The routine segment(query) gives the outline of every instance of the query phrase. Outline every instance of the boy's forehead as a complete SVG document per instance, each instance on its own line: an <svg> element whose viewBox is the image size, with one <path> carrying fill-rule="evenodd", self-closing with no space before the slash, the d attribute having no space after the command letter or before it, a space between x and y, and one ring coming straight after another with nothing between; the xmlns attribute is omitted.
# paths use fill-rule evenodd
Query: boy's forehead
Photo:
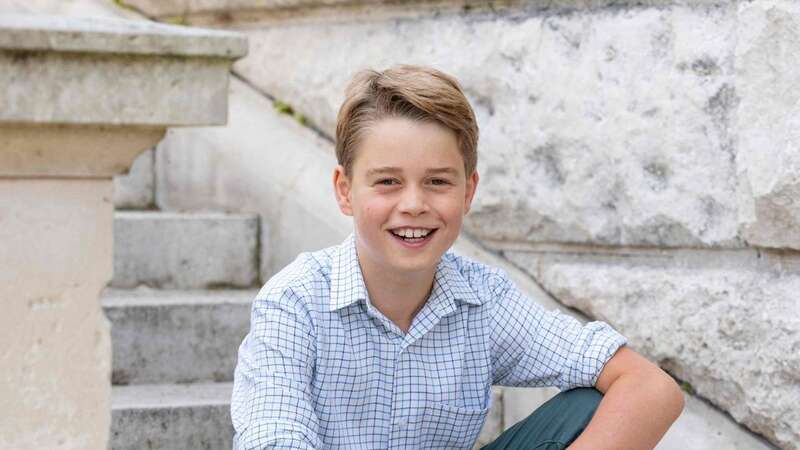
<svg viewBox="0 0 800 450"><path fill-rule="evenodd" d="M383 173L396 173L410 170L444 174L454 173L459 174L464 172L464 160L458 145L457 137L453 131L432 122L416 122L406 119L388 119L373 125L364 135L354 154L354 165L359 171L369 175Z"/></svg>
<svg viewBox="0 0 800 450"><path fill-rule="evenodd" d="M363 151L363 155L357 155L354 164L354 170L367 177L385 175L399 175L412 173L421 173L427 175L454 176L464 176L464 164L460 153L456 152L457 157L443 158L435 152L427 153L421 151L414 155L375 151L365 148L358 151Z"/></svg>

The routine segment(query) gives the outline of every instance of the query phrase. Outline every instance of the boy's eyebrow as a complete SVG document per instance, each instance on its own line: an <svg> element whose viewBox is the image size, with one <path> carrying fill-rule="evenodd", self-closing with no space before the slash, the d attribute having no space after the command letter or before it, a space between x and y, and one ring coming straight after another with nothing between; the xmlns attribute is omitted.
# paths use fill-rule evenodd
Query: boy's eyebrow
<svg viewBox="0 0 800 450"><path fill-rule="evenodd" d="M384 173L396 173L401 172L401 169L397 167L386 166L380 167L367 170L366 176L368 177Z"/></svg>
<svg viewBox="0 0 800 450"><path fill-rule="evenodd" d="M389 173L393 174L403 172L399 167L385 166L383 167L374 168L368 170L366 174L367 177L373 176L378 174ZM454 176L458 176L458 170L450 167L443 167L441 168L435 168L426 170L426 173L431 174L442 174L442 173Z"/></svg>
<svg viewBox="0 0 800 450"><path fill-rule="evenodd" d="M456 169L449 167L443 167L445 168L440 168L430 169L426 171L427 173L434 174L439 174L441 173L456 176L460 173Z"/></svg>

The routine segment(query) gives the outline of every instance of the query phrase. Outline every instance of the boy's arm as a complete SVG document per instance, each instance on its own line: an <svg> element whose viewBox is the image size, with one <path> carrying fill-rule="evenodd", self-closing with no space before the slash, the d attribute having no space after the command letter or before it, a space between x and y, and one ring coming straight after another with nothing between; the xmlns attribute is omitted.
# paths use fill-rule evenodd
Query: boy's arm
<svg viewBox="0 0 800 450"><path fill-rule="evenodd" d="M234 389L231 406L232 420L235 428L234 449L243 450L284 449L288 450L313 449L321 447L322 443L318 435L318 419L311 404L310 383L313 372L315 349L313 328L298 296L289 290L280 295L271 295L254 301L251 316L251 329L241 346L234 379Z"/></svg>
<svg viewBox="0 0 800 450"><path fill-rule="evenodd" d="M636 450L653 449L682 411L684 404L683 394L673 379L658 367L634 351L622 346L606 364L599 376L595 387L605 394L594 416L582 434L569 446L567 450Z"/></svg>

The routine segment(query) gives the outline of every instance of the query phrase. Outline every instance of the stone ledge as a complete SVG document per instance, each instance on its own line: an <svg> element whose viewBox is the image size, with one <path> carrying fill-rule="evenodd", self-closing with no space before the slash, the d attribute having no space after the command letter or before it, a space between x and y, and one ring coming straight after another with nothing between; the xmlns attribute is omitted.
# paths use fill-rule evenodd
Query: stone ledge
<svg viewBox="0 0 800 450"><path fill-rule="evenodd" d="M247 54L247 41L243 36L234 32L183 27L149 22L110 18L82 18L24 14L0 14L0 50L103 53L219 57L229 59L241 57Z"/></svg>
<svg viewBox="0 0 800 450"><path fill-rule="evenodd" d="M237 358L237 349L249 328L251 302L256 296L259 290L225 290L203 291L121 290L107 289L103 294L103 305L106 315L111 323L113 364L112 384L187 383L206 380L219 382L232 380Z"/></svg>
<svg viewBox="0 0 800 450"><path fill-rule="evenodd" d="M173 385L147 385L114 387L112 391L112 423L109 449L117 450L164 449L180 450L201 449L221 449L230 447L233 434L230 416L231 383L209 383L205 384Z"/></svg>
<svg viewBox="0 0 800 450"><path fill-rule="evenodd" d="M156 288L169 289L250 288L259 284L259 217L253 214L192 213L116 211L114 222L114 276L111 282L112 287L125 289L145 285Z"/></svg>
<svg viewBox="0 0 800 450"><path fill-rule="evenodd" d="M157 143L164 136L164 129L156 127L141 128L104 126L71 126L44 124L36 126L29 124L2 124L3 110L0 110L0 176L35 176L86 177L111 176L126 171L141 150ZM3 60L0 53L0 67Z"/></svg>
<svg viewBox="0 0 800 450"><path fill-rule="evenodd" d="M214 0L127 0L123 2L153 17L161 18L178 16L185 17L218 15L220 19L236 19L236 12L243 12L292 10L296 12L323 9L349 10L369 8L398 9L414 9L418 10L446 8L453 8L465 11L482 10L496 11L504 9L530 10L581 9L612 7L661 7L673 5L711 5L725 3L721 0L535 0L531 1L519 0L492 1L480 0L410 0L406 1L390 0Z"/></svg>
<svg viewBox="0 0 800 450"><path fill-rule="evenodd" d="M232 60L245 54L246 38L231 32L209 31L118 19L82 18L0 14L0 105L0 121L18 126L38 126L42 124L153 127L226 124L227 119L227 90L229 71Z"/></svg>
<svg viewBox="0 0 800 450"><path fill-rule="evenodd" d="M141 55L113 55L105 57L91 54L67 54L63 53L0 51L0 86L7 87L0 92L0 122L11 122L28 125L50 124L71 125L126 125L140 127L155 127L197 125L221 125L227 122L227 88L229 62L222 60L208 60L196 58L183 60L172 57L149 58Z"/></svg>

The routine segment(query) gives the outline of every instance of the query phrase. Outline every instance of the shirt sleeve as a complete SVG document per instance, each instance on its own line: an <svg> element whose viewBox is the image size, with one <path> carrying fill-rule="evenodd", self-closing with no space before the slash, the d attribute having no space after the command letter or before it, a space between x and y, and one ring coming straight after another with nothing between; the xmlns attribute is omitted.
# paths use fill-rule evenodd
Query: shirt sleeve
<svg viewBox="0 0 800 450"><path fill-rule="evenodd" d="M491 333L493 384L520 387L537 387L554 386L563 391L577 387L593 387L606 363L622 345L626 344L626 339L606 323L598 321L582 324L576 319L557 310L547 311L517 289L505 274L501 274L501 281L497 286L493 300L493 310L491 314Z"/></svg>
<svg viewBox="0 0 800 450"><path fill-rule="evenodd" d="M311 402L310 383L313 374L316 349L313 329L309 316L297 295L288 289L282 293L268 294L262 298L255 298L252 309L250 331L241 344L234 376L234 386L231 403L231 416L235 432L233 448L238 450L287 449L297 450L321 448L322 443L319 437L319 423Z"/></svg>

